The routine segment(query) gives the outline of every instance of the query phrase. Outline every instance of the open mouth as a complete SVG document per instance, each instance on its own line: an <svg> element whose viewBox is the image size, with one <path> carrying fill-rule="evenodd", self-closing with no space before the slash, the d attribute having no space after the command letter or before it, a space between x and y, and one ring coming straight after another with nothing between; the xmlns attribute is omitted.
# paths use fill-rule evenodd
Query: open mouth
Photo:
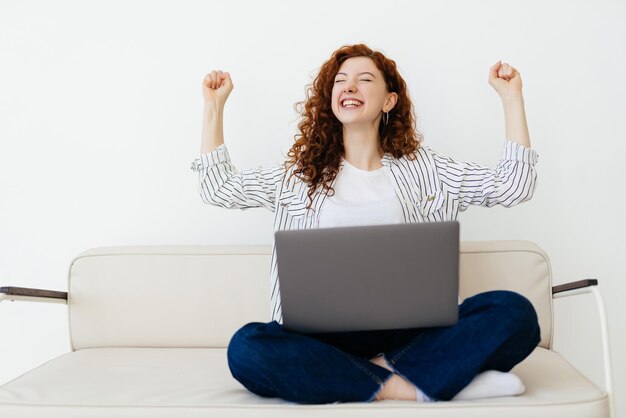
<svg viewBox="0 0 626 418"><path fill-rule="evenodd" d="M341 102L341 107L345 109L352 109L361 107L364 104L361 101L353 99L346 99Z"/></svg>

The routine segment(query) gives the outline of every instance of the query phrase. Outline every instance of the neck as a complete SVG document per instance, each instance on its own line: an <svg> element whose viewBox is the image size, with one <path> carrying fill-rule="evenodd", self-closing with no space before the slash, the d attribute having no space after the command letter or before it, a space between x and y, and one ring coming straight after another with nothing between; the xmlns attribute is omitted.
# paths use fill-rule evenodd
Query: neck
<svg viewBox="0 0 626 418"><path fill-rule="evenodd" d="M377 130L371 126L351 126L347 127L344 125L343 129L344 159L354 166L360 169L370 171L383 167L381 160L384 154L379 143L379 136Z"/></svg>

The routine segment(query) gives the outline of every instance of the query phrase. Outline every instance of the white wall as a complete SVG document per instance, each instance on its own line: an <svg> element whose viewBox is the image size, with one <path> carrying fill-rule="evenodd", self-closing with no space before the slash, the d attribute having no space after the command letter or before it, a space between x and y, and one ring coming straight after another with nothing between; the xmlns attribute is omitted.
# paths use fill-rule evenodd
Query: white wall
<svg viewBox="0 0 626 418"><path fill-rule="evenodd" d="M297 117L292 104L304 98L304 87L333 51L344 44L363 42L395 59L408 83L417 112L418 127L431 147L460 159L495 165L504 136L504 119L498 95L487 83L488 68L500 58L521 71L531 140L540 155L538 188L532 201L515 208L473 208L461 216L463 240L526 239L539 243L551 256L556 284L588 277L598 278L607 303L619 410L626 413L625 359L617 355L626 349L625 309L624 218L624 118L626 111L624 1L510 1L323 1L309 2L256 1L141 2L1 1L0 17L0 284L66 290L66 273L70 258L87 248L106 245L157 244L271 243L271 213L261 210L229 211L204 205L197 193L197 176L188 167L199 151L202 103L200 81L212 68L231 72L235 87L226 106L225 136L232 158L240 168L281 162L297 131ZM69 350L66 311L64 305L1 303L0 383ZM582 296L582 303L557 302L557 348L596 382L602 383L600 348L590 336L598 336L594 304Z"/></svg>

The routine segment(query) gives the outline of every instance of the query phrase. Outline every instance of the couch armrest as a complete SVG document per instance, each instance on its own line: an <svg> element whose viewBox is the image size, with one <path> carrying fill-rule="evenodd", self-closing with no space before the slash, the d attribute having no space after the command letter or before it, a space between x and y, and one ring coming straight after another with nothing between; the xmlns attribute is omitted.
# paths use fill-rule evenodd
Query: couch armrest
<svg viewBox="0 0 626 418"><path fill-rule="evenodd" d="M610 417L616 417L614 406L614 396L613 392L611 362L608 332L608 325L606 311L603 299L598 286L598 281L595 279L586 279L555 286L552 289L553 299L573 296L585 293L592 293L595 298L601 325L604 367L605 387L609 400Z"/></svg>
<svg viewBox="0 0 626 418"><path fill-rule="evenodd" d="M17 301L24 301L67 304L68 298L67 292L28 288L16 287L0 287L0 303L4 300Z"/></svg>
<svg viewBox="0 0 626 418"><path fill-rule="evenodd" d="M583 289L592 286L598 285L598 281L595 279L586 279L555 286L552 287L552 294L554 295L558 293L579 289ZM586 291L580 292L577 293L588 293L587 289Z"/></svg>

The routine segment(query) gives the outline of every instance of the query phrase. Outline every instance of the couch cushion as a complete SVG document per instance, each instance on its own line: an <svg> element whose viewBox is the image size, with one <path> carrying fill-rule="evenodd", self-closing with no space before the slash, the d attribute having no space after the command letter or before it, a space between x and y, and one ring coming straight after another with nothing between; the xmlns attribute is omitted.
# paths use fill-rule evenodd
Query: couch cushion
<svg viewBox="0 0 626 418"><path fill-rule="evenodd" d="M300 405L273 398L263 398L250 393L231 377L226 360L226 350L222 348L101 348L79 350L59 357L0 387L0 417L83 417L152 417L258 417L292 416L297 413L331 417L366 417L381 416L381 407L385 417L462 417L473 416L501 418L505 413L508 418L535 416L565 417L569 418L607 416L607 396L568 364L559 354L539 347L513 370L523 381L527 389L523 396L470 401L441 402L422 404L406 401L390 401L367 403L347 403L320 405Z"/></svg>

